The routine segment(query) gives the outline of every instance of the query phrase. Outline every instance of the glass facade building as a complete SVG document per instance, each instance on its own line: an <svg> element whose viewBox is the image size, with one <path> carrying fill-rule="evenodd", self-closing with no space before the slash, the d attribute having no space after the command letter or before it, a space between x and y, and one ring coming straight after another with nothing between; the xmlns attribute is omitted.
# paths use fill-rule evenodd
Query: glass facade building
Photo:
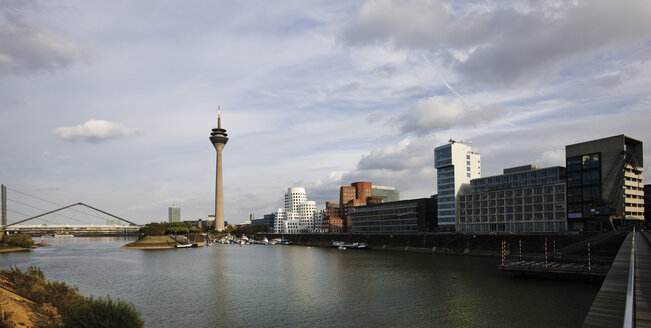
<svg viewBox="0 0 651 328"><path fill-rule="evenodd" d="M432 198L415 199L369 205L355 207L353 212L350 215L353 233L412 233L430 231L436 226L436 200Z"/></svg>
<svg viewBox="0 0 651 328"><path fill-rule="evenodd" d="M617 229L628 222L640 222L644 219L643 160L643 145L642 141L623 135L609 137L566 146L567 186L568 191L567 202L567 213L569 230L576 231L599 231Z"/></svg>
<svg viewBox="0 0 651 328"><path fill-rule="evenodd" d="M531 165L505 170L503 175L474 179L470 183L470 189L458 195L458 216L455 229L459 232L473 233L478 232L561 232L567 230L566 207L566 170L562 167L537 168Z"/></svg>

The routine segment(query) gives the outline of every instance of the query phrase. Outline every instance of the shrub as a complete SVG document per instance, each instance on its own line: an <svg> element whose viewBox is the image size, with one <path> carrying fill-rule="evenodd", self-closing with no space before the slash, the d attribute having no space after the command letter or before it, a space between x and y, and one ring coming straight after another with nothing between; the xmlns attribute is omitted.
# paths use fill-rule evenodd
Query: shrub
<svg viewBox="0 0 651 328"><path fill-rule="evenodd" d="M70 313L63 318L64 327L75 327L84 328L89 327L114 328L138 328L143 327L144 323L140 317L140 315L132 304L119 299L113 300L108 296L105 298L87 298L77 302Z"/></svg>

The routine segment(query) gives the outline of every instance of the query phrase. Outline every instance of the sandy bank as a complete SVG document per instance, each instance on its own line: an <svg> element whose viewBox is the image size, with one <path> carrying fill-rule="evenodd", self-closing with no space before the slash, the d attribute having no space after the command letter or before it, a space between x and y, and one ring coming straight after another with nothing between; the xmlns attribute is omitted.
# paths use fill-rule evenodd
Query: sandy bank
<svg viewBox="0 0 651 328"><path fill-rule="evenodd" d="M172 237L168 236L146 236L142 238L131 243L121 246L121 248L126 249L141 249L145 250L164 249L173 249L176 242ZM204 246L204 242L197 242L198 246L200 247Z"/></svg>

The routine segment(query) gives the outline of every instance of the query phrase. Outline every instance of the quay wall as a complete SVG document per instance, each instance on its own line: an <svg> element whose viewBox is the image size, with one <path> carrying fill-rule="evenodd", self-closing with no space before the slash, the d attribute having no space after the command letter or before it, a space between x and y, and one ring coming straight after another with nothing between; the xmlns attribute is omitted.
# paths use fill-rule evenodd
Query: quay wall
<svg viewBox="0 0 651 328"><path fill-rule="evenodd" d="M346 233L324 234L283 234L263 233L268 239L277 238L287 239L296 245L323 247L331 247L332 241L358 242L366 242L371 250L399 250L429 252L445 254L451 254L485 256L501 256L502 242L505 241L507 253L513 255L519 254L519 246L522 242L522 255L527 256L534 256L545 255L545 238L547 238L547 247L549 252L596 236L596 234L471 234L454 233L387 234L360 234ZM609 240L591 246L591 256L606 258L614 258L626 235L622 234ZM580 257L587 257L587 249L582 248L570 254Z"/></svg>

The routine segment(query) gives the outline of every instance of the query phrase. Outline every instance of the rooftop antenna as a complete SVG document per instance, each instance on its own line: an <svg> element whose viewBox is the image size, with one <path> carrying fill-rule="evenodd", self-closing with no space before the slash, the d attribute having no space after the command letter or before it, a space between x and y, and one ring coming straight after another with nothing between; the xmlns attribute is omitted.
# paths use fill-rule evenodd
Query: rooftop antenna
<svg viewBox="0 0 651 328"><path fill-rule="evenodd" d="M449 142L452 143L457 143L470 144L473 142L471 141L467 141L455 139L449 139Z"/></svg>

